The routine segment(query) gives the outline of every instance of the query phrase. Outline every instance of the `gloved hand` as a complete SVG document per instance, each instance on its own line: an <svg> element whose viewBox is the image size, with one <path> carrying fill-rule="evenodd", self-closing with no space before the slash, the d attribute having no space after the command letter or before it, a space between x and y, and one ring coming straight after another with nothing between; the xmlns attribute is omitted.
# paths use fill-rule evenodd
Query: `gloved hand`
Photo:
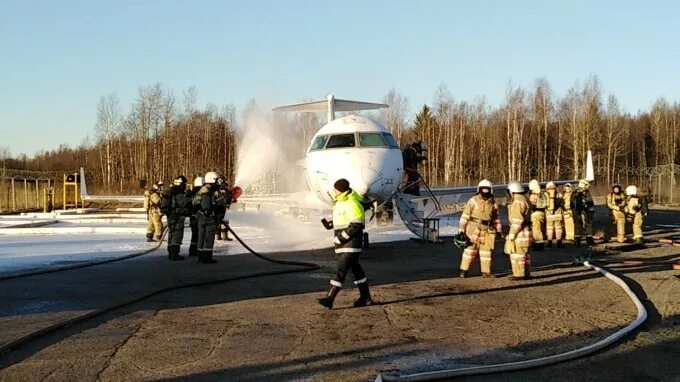
<svg viewBox="0 0 680 382"><path fill-rule="evenodd" d="M514 241L516 237L515 234L511 233L509 235L508 233L507 239L510 241Z"/></svg>
<svg viewBox="0 0 680 382"><path fill-rule="evenodd" d="M322 221L321 222L326 229L328 230L333 229L333 220L329 221L325 218L324 218L320 220Z"/></svg>

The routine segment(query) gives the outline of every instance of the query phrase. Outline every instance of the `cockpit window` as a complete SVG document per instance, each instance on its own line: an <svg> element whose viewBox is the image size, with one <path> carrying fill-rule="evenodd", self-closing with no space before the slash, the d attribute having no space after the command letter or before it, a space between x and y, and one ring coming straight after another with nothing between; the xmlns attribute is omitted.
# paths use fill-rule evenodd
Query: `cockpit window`
<svg viewBox="0 0 680 382"><path fill-rule="evenodd" d="M318 136L313 142L310 148L310 152L312 150L319 150L323 149L328 139L328 136Z"/></svg>
<svg viewBox="0 0 680 382"><path fill-rule="evenodd" d="M389 133L384 133L382 134L385 139L385 140L390 148L395 148L399 149L399 146L397 142L393 136Z"/></svg>
<svg viewBox="0 0 680 382"><path fill-rule="evenodd" d="M330 137L326 146L327 149L334 148L340 148L355 147L355 138L354 134L340 134L336 135L333 135Z"/></svg>
<svg viewBox="0 0 680 382"><path fill-rule="evenodd" d="M388 147L383 138L380 133L359 133L359 139L361 147Z"/></svg>

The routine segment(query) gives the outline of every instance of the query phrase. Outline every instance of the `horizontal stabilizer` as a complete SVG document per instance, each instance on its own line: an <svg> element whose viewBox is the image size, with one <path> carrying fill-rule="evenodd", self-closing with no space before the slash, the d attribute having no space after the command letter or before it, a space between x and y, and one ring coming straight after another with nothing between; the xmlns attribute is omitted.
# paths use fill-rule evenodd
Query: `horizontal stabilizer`
<svg viewBox="0 0 680 382"><path fill-rule="evenodd" d="M340 99L336 99L331 93L325 100L314 101L282 106L273 108L272 111L289 112L326 112L328 115L328 121L333 121L335 112L370 110L390 107L386 104L357 101Z"/></svg>

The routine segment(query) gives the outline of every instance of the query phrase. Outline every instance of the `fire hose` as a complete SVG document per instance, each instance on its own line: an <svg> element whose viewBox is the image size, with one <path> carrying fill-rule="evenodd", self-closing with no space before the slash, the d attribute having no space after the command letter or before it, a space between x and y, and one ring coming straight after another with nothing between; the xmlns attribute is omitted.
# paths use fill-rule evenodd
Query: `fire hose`
<svg viewBox="0 0 680 382"><path fill-rule="evenodd" d="M189 288L214 285L234 281L277 275L312 271L320 269L320 265L309 262L292 261L275 259L258 253L250 247L235 233L231 227L227 226L227 228L241 245L253 255L265 261L282 265L297 266L302 268L273 271L257 272L244 275L205 281L191 282L162 288L128 300L69 319L64 320L28 334L10 342L0 346L0 354L1 354L27 344L37 339L72 325L80 323L92 318L97 317L118 309L141 301L167 292ZM82 268L82 267L102 264L105 262L98 262L95 264L82 264L78 267L72 267L68 269ZM43 273L50 273L65 270L61 268ZM119 261L125 258L118 258L107 262ZM30 275L41 274L43 272L37 272ZM15 277L29 276L27 274L24 275ZM127 258L134 257L129 255ZM137 257L142 254L136 254Z"/></svg>
<svg viewBox="0 0 680 382"><path fill-rule="evenodd" d="M599 351L613 344L639 327L647 319L647 311L638 297L622 279L604 269L585 261L583 265L600 273L623 289L637 308L637 317L628 326L593 344L563 353L544 357L520 361L489 365L468 367L404 375L379 374L374 382L393 381L408 381L412 382L437 380L447 378L487 374L529 369L556 364L585 356Z"/></svg>

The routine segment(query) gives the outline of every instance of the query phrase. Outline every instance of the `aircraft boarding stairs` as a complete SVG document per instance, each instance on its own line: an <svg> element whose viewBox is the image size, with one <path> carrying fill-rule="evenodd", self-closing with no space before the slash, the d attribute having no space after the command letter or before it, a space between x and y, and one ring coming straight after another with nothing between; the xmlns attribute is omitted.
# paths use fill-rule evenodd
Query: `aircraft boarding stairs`
<svg viewBox="0 0 680 382"><path fill-rule="evenodd" d="M421 239L430 242L440 242L439 233L439 219L437 216L442 212L441 203L422 179L411 183L407 183L399 188L395 194L393 202L404 224L410 231ZM423 186L419 196L407 193L406 190Z"/></svg>

